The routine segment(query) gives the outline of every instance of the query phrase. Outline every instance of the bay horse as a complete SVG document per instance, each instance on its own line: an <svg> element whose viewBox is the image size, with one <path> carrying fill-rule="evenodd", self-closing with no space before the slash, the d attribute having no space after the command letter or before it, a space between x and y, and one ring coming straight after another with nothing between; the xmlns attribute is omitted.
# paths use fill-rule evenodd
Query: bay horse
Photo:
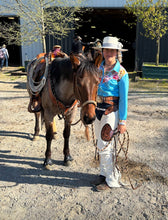
<svg viewBox="0 0 168 220"><path fill-rule="evenodd" d="M102 60L102 55L97 56L94 60L90 60L86 57L80 56L76 56L72 54L67 58L55 58L49 65L49 69L47 78L44 87L40 93L41 105L42 107L40 112L34 112L36 120L35 123L35 130L34 137L39 136L39 118L41 113L43 119L44 119L46 130L46 140L47 148L46 146L44 165L47 169L52 164L51 153L51 143L54 136L53 124L53 120L56 115L62 115L64 119L64 129L63 133L64 141L64 147L63 151L64 155L64 165L69 165L73 159L70 154L69 145L69 140L70 134L71 124L76 112L77 104L80 104L80 118L84 125L92 124L95 119L96 98L99 81L100 72L99 67ZM33 75L39 75L38 72L43 75L45 71L45 62L39 62L34 70ZM29 67L28 74L31 67L31 64ZM28 89L29 95L30 93L30 89Z"/></svg>

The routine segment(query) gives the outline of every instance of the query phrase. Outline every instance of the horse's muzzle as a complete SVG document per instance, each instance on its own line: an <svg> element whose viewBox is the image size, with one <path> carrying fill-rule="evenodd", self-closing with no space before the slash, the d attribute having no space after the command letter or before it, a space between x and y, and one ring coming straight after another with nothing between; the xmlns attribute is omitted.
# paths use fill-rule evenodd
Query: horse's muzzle
<svg viewBox="0 0 168 220"><path fill-rule="evenodd" d="M85 115L83 118L84 124L88 125L86 124L92 124L94 121L96 117L96 114L94 117L90 118L89 116Z"/></svg>

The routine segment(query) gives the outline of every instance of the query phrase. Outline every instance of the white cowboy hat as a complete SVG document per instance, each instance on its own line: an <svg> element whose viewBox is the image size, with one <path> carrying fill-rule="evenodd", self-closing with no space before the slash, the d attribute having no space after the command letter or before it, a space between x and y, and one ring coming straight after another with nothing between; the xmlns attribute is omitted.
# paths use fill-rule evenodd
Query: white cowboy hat
<svg viewBox="0 0 168 220"><path fill-rule="evenodd" d="M128 51L128 49L123 49L123 45L120 41L119 43L119 39L116 37L115 37L108 36L104 38L103 41L103 45L100 47L99 46L99 50L101 48L114 49L116 49L122 51ZM93 49L98 49L96 48L95 48Z"/></svg>

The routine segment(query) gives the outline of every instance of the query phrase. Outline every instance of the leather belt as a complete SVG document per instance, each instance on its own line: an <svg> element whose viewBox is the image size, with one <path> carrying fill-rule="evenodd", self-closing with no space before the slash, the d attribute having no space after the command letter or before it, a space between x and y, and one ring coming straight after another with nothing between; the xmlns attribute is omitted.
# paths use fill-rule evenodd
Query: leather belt
<svg viewBox="0 0 168 220"><path fill-rule="evenodd" d="M97 106L97 110L101 110L105 111L104 114L107 115L112 112L116 112L118 109L119 97L111 96L105 97L101 96L97 96L97 99L96 100L98 104L105 103L112 105L110 106L106 109L102 109L98 107Z"/></svg>
<svg viewBox="0 0 168 220"><path fill-rule="evenodd" d="M111 106L106 109L104 114L107 115L112 112L116 112L118 109L118 105L113 105Z"/></svg>
<svg viewBox="0 0 168 220"><path fill-rule="evenodd" d="M97 103L104 103L102 102L107 103L112 105L117 104L118 104L119 98L120 97L111 96L105 97L101 96L97 96L97 100L96 98Z"/></svg>

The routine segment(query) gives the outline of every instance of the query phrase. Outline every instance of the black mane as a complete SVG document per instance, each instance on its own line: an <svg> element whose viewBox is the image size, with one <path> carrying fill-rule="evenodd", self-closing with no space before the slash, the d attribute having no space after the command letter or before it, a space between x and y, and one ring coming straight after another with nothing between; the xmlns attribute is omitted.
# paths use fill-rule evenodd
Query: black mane
<svg viewBox="0 0 168 220"><path fill-rule="evenodd" d="M82 61L81 59L81 64L78 69L78 73L80 74L84 73L84 70L88 72L89 73L98 75L97 71L98 73L98 71L97 67L95 65L93 60L87 59L83 59Z"/></svg>
<svg viewBox="0 0 168 220"><path fill-rule="evenodd" d="M50 66L49 73L50 71L50 78L54 84L59 84L59 83L61 79L71 81L73 81L73 72L72 65L70 59L71 58L61 58L59 57L54 59ZM95 66L94 61L84 57L78 57L81 62L80 64L75 71L76 72L78 73L78 76L82 77L83 73L86 71L88 72L86 73L95 74L97 77L98 75L98 68Z"/></svg>
<svg viewBox="0 0 168 220"><path fill-rule="evenodd" d="M71 62L69 58L57 58L54 60L53 61L50 66L49 73L50 71L50 77L53 82L58 83L59 83L61 78L69 80L72 80L73 79L73 75L72 72L73 74L72 66Z"/></svg>

